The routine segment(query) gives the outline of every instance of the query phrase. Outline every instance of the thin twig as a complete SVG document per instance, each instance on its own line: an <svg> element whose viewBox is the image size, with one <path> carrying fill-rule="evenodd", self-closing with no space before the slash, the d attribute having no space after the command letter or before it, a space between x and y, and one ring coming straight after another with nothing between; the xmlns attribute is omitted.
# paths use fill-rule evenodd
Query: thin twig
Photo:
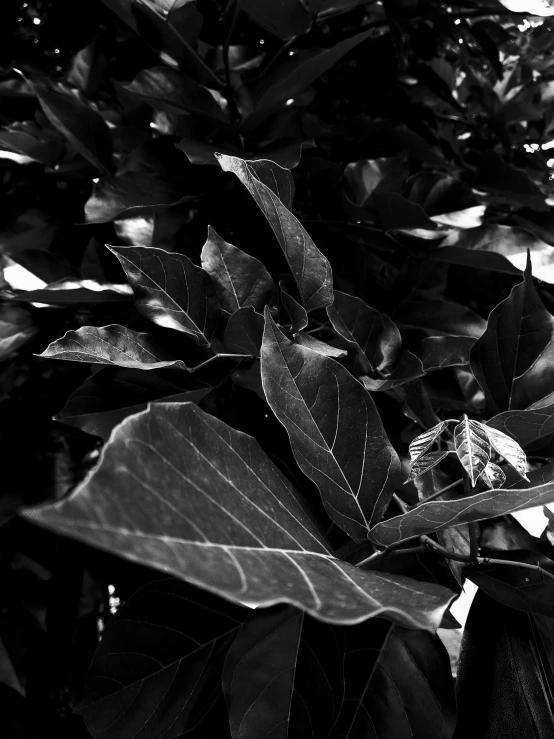
<svg viewBox="0 0 554 739"><path fill-rule="evenodd" d="M482 565L500 565L515 566L532 570L538 570L541 574L546 576L554 581L554 575L543 568L539 564L535 565L520 562L513 560L507 560L484 557L477 557L477 564Z"/></svg>
<svg viewBox="0 0 554 739"><path fill-rule="evenodd" d="M430 501L435 499L463 482L463 478L459 478L459 479L455 481L447 486L439 490L420 501L416 508Z"/></svg>
<svg viewBox="0 0 554 739"><path fill-rule="evenodd" d="M192 368L187 368L188 372L193 373L204 367L212 362L217 359L224 358L238 359L240 360L253 359L252 355L232 354L226 354L222 353L220 354L216 354L200 364Z"/></svg>

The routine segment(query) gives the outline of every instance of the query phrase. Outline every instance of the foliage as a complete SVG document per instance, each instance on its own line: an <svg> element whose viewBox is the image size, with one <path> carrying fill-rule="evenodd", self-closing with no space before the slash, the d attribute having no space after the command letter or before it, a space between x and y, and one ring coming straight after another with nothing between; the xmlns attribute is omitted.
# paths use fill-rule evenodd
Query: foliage
<svg viewBox="0 0 554 739"><path fill-rule="evenodd" d="M525 737L536 719L538 737L552 733L554 556L551 519L541 539L529 536L510 513L554 502L554 205L549 144L554 132L554 23L550 3L476 2L325 0L88 0L74 38L48 37L63 4L27 3L7 16L22 45L6 44L0 70L2 179L0 361L4 482L0 496L2 607L0 611L0 693L6 698L6 737L182 737L445 738L479 732L471 702L488 694L495 703L482 736ZM458 626L449 609L468 578L481 589L470 617L455 694L449 659L437 631ZM507 661L527 715L505 727L500 689Z"/></svg>

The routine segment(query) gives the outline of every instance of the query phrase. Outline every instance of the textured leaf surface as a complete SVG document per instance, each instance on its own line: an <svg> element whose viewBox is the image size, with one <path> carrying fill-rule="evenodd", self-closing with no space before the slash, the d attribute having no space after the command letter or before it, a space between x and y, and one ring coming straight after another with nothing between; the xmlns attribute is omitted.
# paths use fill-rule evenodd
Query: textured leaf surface
<svg viewBox="0 0 554 739"><path fill-rule="evenodd" d="M146 247L108 247L118 258L126 274L134 293L136 306L143 315L158 325L193 335L200 346L209 346L218 319L219 307L211 279L205 271L194 265L185 255L169 253L161 249Z"/></svg>
<svg viewBox="0 0 554 739"><path fill-rule="evenodd" d="M434 452L429 452L424 455L419 457L412 465L409 478L411 480L427 472L432 469L444 459L450 453L447 451L438 451Z"/></svg>
<svg viewBox="0 0 554 739"><path fill-rule="evenodd" d="M222 170L234 173L251 194L269 222L282 248L299 289L304 307L308 311L333 303L332 274L329 262L318 249L309 235L290 210L293 192L290 172L267 160L247 161L234 157L218 154L217 157Z"/></svg>
<svg viewBox="0 0 554 739"><path fill-rule="evenodd" d="M164 352L149 334L136 332L119 325L113 324L102 328L87 326L74 331L69 331L61 338L51 343L40 356L50 358L89 363L108 364L137 369L158 369L164 367L186 370L185 364L181 360L162 359Z"/></svg>
<svg viewBox="0 0 554 739"><path fill-rule="evenodd" d="M475 342L473 338L465 336L438 336L424 338L417 354L421 361L425 371L432 371L453 366L461 366L469 364L470 351Z"/></svg>
<svg viewBox="0 0 554 739"><path fill-rule="evenodd" d="M485 425L481 425L490 441L491 445L496 452L503 457L508 464L524 479L528 479L526 475L526 456L518 442L499 429Z"/></svg>
<svg viewBox="0 0 554 739"><path fill-rule="evenodd" d="M529 473L530 483L522 485L520 479L515 483L499 490L490 490L474 495L453 500L424 503L404 514L379 523L369 532L369 538L377 544L385 546L402 542L411 538L461 524L492 518L528 508L554 502L554 468L550 465Z"/></svg>
<svg viewBox="0 0 554 739"><path fill-rule="evenodd" d="M219 689L220 674L225 653L249 611L174 579L162 579L149 584L140 590L109 620L87 676L84 698L78 708L93 736L104 739L131 739L138 734L146 739L177 737L194 726L211 705Z"/></svg>
<svg viewBox="0 0 554 739"><path fill-rule="evenodd" d="M345 357L347 355L347 351L332 346L319 340L312 335L304 332L299 332L294 337L294 342L311 350L328 357L339 358Z"/></svg>
<svg viewBox="0 0 554 739"><path fill-rule="evenodd" d="M496 463L489 462L486 466L482 474L482 478L489 487L494 489L502 487L506 479L506 476L503 470Z"/></svg>
<svg viewBox="0 0 554 739"><path fill-rule="evenodd" d="M221 308L228 313L232 314L241 308L250 306L261 313L266 304L276 304L277 289L265 266L258 260L225 241L217 234L213 228L208 227L208 237L201 254L201 261L203 269L211 276Z"/></svg>
<svg viewBox="0 0 554 739"><path fill-rule="evenodd" d="M409 446L409 450L412 464L418 460L422 455L426 453L439 438L447 426L446 422L442 421L437 424L437 425L413 439Z"/></svg>
<svg viewBox="0 0 554 739"><path fill-rule="evenodd" d="M465 414L461 421L454 429L454 442L457 455L461 463L468 475L472 485L475 486L480 475L485 469L491 458L491 443L488 435L481 424L468 419Z"/></svg>
<svg viewBox="0 0 554 739"><path fill-rule="evenodd" d="M360 540L366 536L371 521L377 521L388 506L395 486L399 481L399 460L386 435L378 413L370 396L348 371L335 361L289 341L274 323L266 308L266 322L261 355L263 388L269 405L288 432L296 459L303 472L317 484L329 516L353 538Z"/></svg>
<svg viewBox="0 0 554 739"><path fill-rule="evenodd" d="M262 451L256 441L188 403L184 404L153 404L144 412L129 418L116 428L104 449L98 466L70 497L57 504L28 510L24 515L36 523L140 563L165 571L235 602L253 606L267 606L281 602L294 604L322 620L337 623L355 623L379 614L411 627L435 629L453 594L441 586L413 581L405 577L361 570L334 557L306 511L298 493Z"/></svg>
<svg viewBox="0 0 554 739"><path fill-rule="evenodd" d="M554 343L552 339L554 319L544 307L533 284L529 259L523 281L514 288L510 295L491 312L485 333L476 343L471 352L471 368L482 389L493 412L524 409L551 393L554 386Z"/></svg>

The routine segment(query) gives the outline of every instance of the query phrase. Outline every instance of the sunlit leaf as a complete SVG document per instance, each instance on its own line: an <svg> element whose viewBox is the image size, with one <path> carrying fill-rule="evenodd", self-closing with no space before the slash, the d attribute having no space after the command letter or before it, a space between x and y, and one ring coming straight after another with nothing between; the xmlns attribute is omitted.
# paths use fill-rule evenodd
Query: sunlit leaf
<svg viewBox="0 0 554 739"><path fill-rule="evenodd" d="M399 460L387 437L371 397L347 370L335 361L289 341L274 323L266 308L266 322L261 355L263 388L270 407L287 430L296 459L303 472L317 484L329 516L353 538L359 541L365 537L371 522L379 519L386 509L399 479Z"/></svg>
<svg viewBox="0 0 554 739"><path fill-rule="evenodd" d="M294 335L294 342L302 346L327 357L340 358L347 356L347 351L330 345L325 342L319 340L312 335L304 332L300 332Z"/></svg>
<svg viewBox="0 0 554 739"><path fill-rule="evenodd" d="M507 463L522 477L527 480L526 471L526 455L518 442L498 429L487 425L481 425L487 435L492 446L495 451L504 458Z"/></svg>
<svg viewBox="0 0 554 739"><path fill-rule="evenodd" d="M484 480L488 487L494 489L502 487L506 479L506 476L503 470L496 463L489 462L481 474L482 479Z"/></svg>
<svg viewBox="0 0 554 739"><path fill-rule="evenodd" d="M416 461L412 463L410 474L408 480L412 480L417 477L429 471L442 461L450 453L447 451L436 451L434 452L430 452L418 457Z"/></svg>
<svg viewBox="0 0 554 739"><path fill-rule="evenodd" d="M468 475L472 485L475 486L480 475L485 469L491 458L491 443L487 434L482 425L469 419L465 414L461 421L454 429L454 442L457 455L461 463Z"/></svg>
<svg viewBox="0 0 554 739"><path fill-rule="evenodd" d="M409 446L409 450L412 464L416 462L422 455L426 453L439 438L447 426L447 422L441 421L438 424L422 434L413 439Z"/></svg>
<svg viewBox="0 0 554 739"><path fill-rule="evenodd" d="M435 630L453 594L441 586L377 572L364 571L336 558L312 521L298 492L263 452L255 440L190 404L151 404L147 411L128 418L114 430L94 472L67 498L57 504L27 510L23 515L33 522L131 560L170 573L239 604L267 606L282 602L293 604L324 621L347 624L379 615L411 627Z"/></svg>

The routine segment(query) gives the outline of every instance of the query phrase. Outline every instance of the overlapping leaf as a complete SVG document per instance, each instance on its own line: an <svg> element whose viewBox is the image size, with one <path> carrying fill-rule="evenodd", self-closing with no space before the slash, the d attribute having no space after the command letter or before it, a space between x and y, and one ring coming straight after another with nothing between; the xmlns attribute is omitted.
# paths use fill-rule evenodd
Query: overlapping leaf
<svg viewBox="0 0 554 739"><path fill-rule="evenodd" d="M427 431L413 439L409 446L410 457L413 464L427 452L439 438L443 432L447 427L447 422L442 421Z"/></svg>
<svg viewBox="0 0 554 739"><path fill-rule="evenodd" d="M426 372L453 366L461 366L468 365L471 347L474 345L475 341L472 337L464 336L436 336L424 338L418 351L417 355L420 359Z"/></svg>
<svg viewBox="0 0 554 739"><path fill-rule="evenodd" d="M266 321L261 356L263 386L268 403L288 432L296 459L303 472L317 484L329 516L353 538L359 540L364 538L371 522L379 519L386 509L399 479L399 460L386 435L378 413L370 396L348 371L335 361L289 341L274 323L266 308Z"/></svg>
<svg viewBox="0 0 554 739"><path fill-rule="evenodd" d="M490 427L488 425L480 425L485 432L490 442L493 449L504 458L507 463L522 477L527 480L526 471L526 456L520 445L514 439L495 427Z"/></svg>
<svg viewBox="0 0 554 739"><path fill-rule="evenodd" d="M241 308L250 306L261 313L266 304L272 305L276 303L277 291L276 287L266 268L260 261L225 241L218 235L212 227L208 227L208 237L201 254L201 263L204 270L211 276L221 308L228 313L232 314Z"/></svg>
<svg viewBox="0 0 554 739"><path fill-rule="evenodd" d="M405 541L418 536L461 524L474 522L541 505L554 502L554 466L550 465L529 473L530 482L522 484L521 480L498 490L490 490L470 496L452 500L424 503L404 514L379 523L369 532L369 538L380 546L387 546Z"/></svg>
<svg viewBox="0 0 554 739"><path fill-rule="evenodd" d="M301 295L304 308L308 311L333 303L332 274L330 264L316 246L309 235L290 210L292 202L293 187L290 172L267 160L248 161L226 155L216 154L222 170L234 173L249 191L269 222L284 252Z"/></svg>
<svg viewBox="0 0 554 739"><path fill-rule="evenodd" d="M258 356L260 352L262 342L264 326L264 320L262 315L256 312L252 306L246 306L239 309L231 315L225 329L224 341L226 346L232 351L243 353L247 355Z"/></svg>
<svg viewBox="0 0 554 739"><path fill-rule="evenodd" d="M465 414L461 421L454 429L454 440L455 450L461 463L469 477L472 486L475 486L479 477L485 469L491 458L491 442L487 434L482 425L477 422L470 420Z"/></svg>
<svg viewBox="0 0 554 739"><path fill-rule="evenodd" d="M279 284L281 295L281 301L290 319L293 332L300 332L308 326L308 316L306 311L295 299L288 291L286 281L281 280Z"/></svg>
<svg viewBox="0 0 554 739"><path fill-rule="evenodd" d="M412 463L411 469L408 481L412 480L417 477L424 474L435 467L438 464L449 454L449 451L436 451L434 452L429 452L422 456Z"/></svg>
<svg viewBox="0 0 554 739"><path fill-rule="evenodd" d="M117 324L101 327L86 326L74 331L69 331L61 338L51 343L40 356L50 358L72 361L110 365L147 370L165 367L186 370L185 363L179 360L163 358L166 353L160 348L149 334L136 332Z"/></svg>
<svg viewBox="0 0 554 739"><path fill-rule="evenodd" d="M195 265L184 255L170 253L158 248L140 247L108 247L118 258L126 274L134 293L136 306L141 313L156 324L192 335L200 346L209 346L219 317L219 306L211 279L205 271Z"/></svg>
<svg viewBox="0 0 554 739"><path fill-rule="evenodd" d="M554 385L554 344L553 339L554 319L544 307L533 285L529 258L523 281L513 289L509 296L491 312L486 331L473 347L471 353L471 368L482 389L493 412L524 409L551 393Z"/></svg>
<svg viewBox="0 0 554 739"><path fill-rule="evenodd" d="M494 463L489 462L481 474L481 476L484 481L489 487L494 489L502 487L502 486L506 480L506 476L501 467Z"/></svg>
<svg viewBox="0 0 554 739"><path fill-rule="evenodd" d="M310 518L297 491L264 454L257 442L190 404L161 404L152 404L147 411L126 419L113 433L94 472L62 502L29 510L23 515L38 524L135 561L170 573L235 602L253 606L267 606L281 602L292 603L321 620L336 623L356 623L378 614L408 626L433 630L437 627L453 594L437 585L412 581L408 578L361 570L335 558Z"/></svg>
<svg viewBox="0 0 554 739"><path fill-rule="evenodd" d="M487 426L497 429L517 440L522 447L528 447L532 445L534 450L538 453L542 453L546 456L552 456L552 441L554 437L554 405L549 405L540 408L517 411L508 411L498 414L487 422Z"/></svg>

